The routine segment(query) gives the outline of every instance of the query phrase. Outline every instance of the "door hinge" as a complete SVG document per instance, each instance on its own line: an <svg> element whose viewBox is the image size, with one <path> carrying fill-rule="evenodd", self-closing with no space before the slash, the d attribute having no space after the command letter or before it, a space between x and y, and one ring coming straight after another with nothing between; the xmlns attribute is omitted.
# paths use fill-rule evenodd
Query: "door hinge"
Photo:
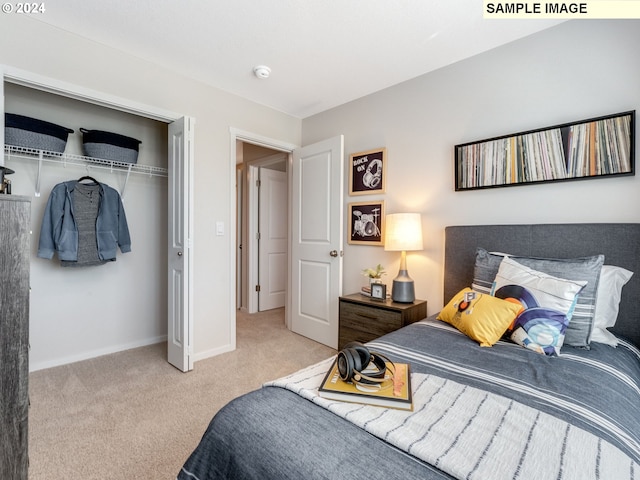
<svg viewBox="0 0 640 480"><path fill-rule="evenodd" d="M261 290L260 285L256 285L255 288L256 292L260 292Z"/></svg>
<svg viewBox="0 0 640 480"><path fill-rule="evenodd" d="M257 180L256 181L256 187L261 187L261 180L259 179Z"/></svg>
<svg viewBox="0 0 640 480"><path fill-rule="evenodd" d="M256 239L259 240L261 239L261 235L260 232L257 232L256 235Z"/></svg>

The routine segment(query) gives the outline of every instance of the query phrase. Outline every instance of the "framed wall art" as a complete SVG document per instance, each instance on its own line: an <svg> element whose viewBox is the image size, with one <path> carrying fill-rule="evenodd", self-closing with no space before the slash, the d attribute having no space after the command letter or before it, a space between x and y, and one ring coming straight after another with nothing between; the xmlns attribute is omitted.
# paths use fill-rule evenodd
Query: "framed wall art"
<svg viewBox="0 0 640 480"><path fill-rule="evenodd" d="M349 196L379 193L384 193L386 179L385 175L386 165L386 148L380 148L350 155L349 170Z"/></svg>
<svg viewBox="0 0 640 480"><path fill-rule="evenodd" d="M635 174L635 110L605 116L463 144L455 145L455 191L538 183L583 179Z"/></svg>
<svg viewBox="0 0 640 480"><path fill-rule="evenodd" d="M384 244L384 201L374 201L370 202L348 203L348 220L349 224L348 233L348 243L360 245L375 245L379 246Z"/></svg>

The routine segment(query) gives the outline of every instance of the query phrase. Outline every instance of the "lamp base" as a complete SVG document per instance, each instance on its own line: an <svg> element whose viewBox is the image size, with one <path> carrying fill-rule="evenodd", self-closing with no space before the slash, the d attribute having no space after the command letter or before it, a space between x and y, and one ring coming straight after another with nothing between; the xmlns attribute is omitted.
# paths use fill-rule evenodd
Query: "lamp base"
<svg viewBox="0 0 640 480"><path fill-rule="evenodd" d="M407 270L400 270L397 277L393 280L391 297L393 302L404 303L413 303L415 300L415 294L414 281L409 276Z"/></svg>

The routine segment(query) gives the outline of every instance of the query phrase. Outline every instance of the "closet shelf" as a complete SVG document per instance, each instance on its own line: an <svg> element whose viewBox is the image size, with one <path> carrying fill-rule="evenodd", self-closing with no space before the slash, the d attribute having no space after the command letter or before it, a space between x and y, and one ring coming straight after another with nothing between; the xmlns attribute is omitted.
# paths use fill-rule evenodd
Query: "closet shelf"
<svg viewBox="0 0 640 480"><path fill-rule="evenodd" d="M168 169L164 168L147 165L125 163L72 154L54 152L10 145L5 145L5 153L9 158L14 157L24 158L38 161L38 171L36 181L35 196L40 197L40 181L42 165L43 161L50 162L59 163L64 166L69 165L75 165L106 170L113 172L120 172L126 175L125 181L120 194L122 198L131 173L142 174L150 176L168 177Z"/></svg>
<svg viewBox="0 0 640 480"><path fill-rule="evenodd" d="M5 155L14 156L36 160L41 160L49 162L61 163L64 165L73 165L88 166L117 172L143 174L153 176L168 177L168 170L165 168L147 165L125 163L66 153L59 153L29 148L10 145L5 145Z"/></svg>

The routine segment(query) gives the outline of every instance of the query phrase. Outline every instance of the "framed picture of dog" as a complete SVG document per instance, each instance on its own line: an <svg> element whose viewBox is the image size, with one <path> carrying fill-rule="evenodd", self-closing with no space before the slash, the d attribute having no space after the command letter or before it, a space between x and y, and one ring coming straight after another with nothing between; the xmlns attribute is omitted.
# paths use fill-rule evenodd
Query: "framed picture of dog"
<svg viewBox="0 0 640 480"><path fill-rule="evenodd" d="M349 244L379 246L384 245L384 201L374 201L370 202L360 202L348 204L348 226L349 224L348 241Z"/></svg>
<svg viewBox="0 0 640 480"><path fill-rule="evenodd" d="M349 170L349 196L379 193L384 193L386 180L385 170L386 164L386 147L375 149L350 155Z"/></svg>

